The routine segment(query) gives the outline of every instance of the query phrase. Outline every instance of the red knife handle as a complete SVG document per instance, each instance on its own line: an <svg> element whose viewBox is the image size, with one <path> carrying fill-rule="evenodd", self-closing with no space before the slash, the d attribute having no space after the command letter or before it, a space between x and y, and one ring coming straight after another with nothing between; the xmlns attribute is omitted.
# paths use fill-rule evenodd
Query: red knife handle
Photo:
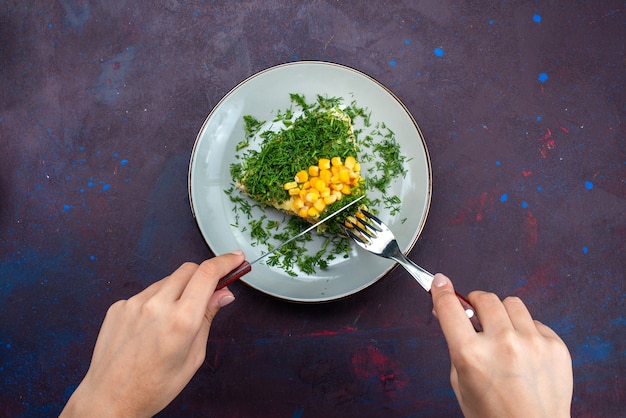
<svg viewBox="0 0 626 418"><path fill-rule="evenodd" d="M469 319L474 328L477 332L481 332L483 330L478 318L477 314L474 308L466 298L461 295L457 292L455 292L457 297L459 300Z"/></svg>
<svg viewBox="0 0 626 418"><path fill-rule="evenodd" d="M248 261L244 260L240 265L218 281L216 288L217 291L233 283L238 280L244 275L250 272L252 268Z"/></svg>

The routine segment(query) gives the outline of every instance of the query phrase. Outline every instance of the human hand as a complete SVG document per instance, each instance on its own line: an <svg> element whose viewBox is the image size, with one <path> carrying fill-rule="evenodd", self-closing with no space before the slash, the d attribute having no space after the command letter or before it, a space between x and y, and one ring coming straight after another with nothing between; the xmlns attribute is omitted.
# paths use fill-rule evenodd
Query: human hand
<svg viewBox="0 0 626 418"><path fill-rule="evenodd" d="M170 275L127 300L118 301L109 308L98 337L88 372L69 400L61 416L153 416L172 401L188 383L204 360L210 325L218 310L235 299L227 288L215 291L218 280L243 262L244 256L240 251L212 258L199 265L187 262Z"/></svg>
<svg viewBox="0 0 626 418"><path fill-rule="evenodd" d="M470 292L468 299L474 307L483 327L483 332L475 332L456 296L451 281L442 274L436 274L431 289L435 314L439 321L448 344L451 360L451 383L465 417L569 417L573 390L573 379L571 357L565 344L553 330L532 318L524 303L518 297L509 297L502 301L494 294L480 291Z"/></svg>

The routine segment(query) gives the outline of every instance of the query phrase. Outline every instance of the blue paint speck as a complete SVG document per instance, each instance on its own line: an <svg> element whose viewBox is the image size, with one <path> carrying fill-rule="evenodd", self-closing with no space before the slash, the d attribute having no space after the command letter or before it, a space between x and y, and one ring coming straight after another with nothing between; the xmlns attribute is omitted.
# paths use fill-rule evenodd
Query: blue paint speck
<svg viewBox="0 0 626 418"><path fill-rule="evenodd" d="M94 261L96 258L94 255L91 255L89 256L90 260Z"/></svg>
<svg viewBox="0 0 626 418"><path fill-rule="evenodd" d="M93 187L94 183L90 181L90 182L87 183L88 187Z"/></svg>
<svg viewBox="0 0 626 418"><path fill-rule="evenodd" d="M542 116L537 116L536 120L538 121L538 122L542 120Z"/></svg>
<svg viewBox="0 0 626 418"><path fill-rule="evenodd" d="M585 183L585 187L589 190L593 189L594 186L592 182L590 181L586 181Z"/></svg>
<svg viewBox="0 0 626 418"><path fill-rule="evenodd" d="M498 167L499 165L500 167L501 163L500 161L496 161L495 163Z"/></svg>
<svg viewBox="0 0 626 418"><path fill-rule="evenodd" d="M539 23L540 23L542 19L541 15L537 14L534 14L533 19L534 22Z"/></svg>
<svg viewBox="0 0 626 418"><path fill-rule="evenodd" d="M108 184L104 184L102 188L103 191L106 191L110 189L112 187Z"/></svg>
<svg viewBox="0 0 626 418"><path fill-rule="evenodd" d="M538 79L541 83L545 83L548 79L549 78L547 73L540 73L538 77Z"/></svg>
<svg viewBox="0 0 626 418"><path fill-rule="evenodd" d="M7 349L9 349L13 346L9 343L7 343L6 346Z"/></svg>
<svg viewBox="0 0 626 418"><path fill-rule="evenodd" d="M396 66L396 61L393 60L388 63L392 66Z"/></svg>
<svg viewBox="0 0 626 418"><path fill-rule="evenodd" d="M542 191L542 187L541 186L537 186L537 191Z"/></svg>
<svg viewBox="0 0 626 418"><path fill-rule="evenodd" d="M405 40L405 44L408 45L410 44L410 40L406 39L408 40Z"/></svg>
<svg viewBox="0 0 626 418"><path fill-rule="evenodd" d="M120 161L120 165L122 165L123 166L128 164L128 160L124 159L125 160Z"/></svg>
<svg viewBox="0 0 626 418"><path fill-rule="evenodd" d="M116 158L120 155L117 153L115 153L113 154L114 158Z"/></svg>
<svg viewBox="0 0 626 418"><path fill-rule="evenodd" d="M69 211L72 207L71 205L67 205L67 204L63 206L63 211L65 212Z"/></svg>
<svg viewBox="0 0 626 418"><path fill-rule="evenodd" d="M588 248L587 246L583 246L582 250L584 254L587 254L588 252Z"/></svg>
<svg viewBox="0 0 626 418"><path fill-rule="evenodd" d="M505 193L504 195L503 193L500 199L501 202L506 202L508 198L508 195Z"/></svg>
<svg viewBox="0 0 626 418"><path fill-rule="evenodd" d="M489 20L489 25L493 25L494 21L493 20Z"/></svg>
<svg viewBox="0 0 626 418"><path fill-rule="evenodd" d="M524 201L524 202L521 203L522 208L526 208L528 207L528 203Z"/></svg>
<svg viewBox="0 0 626 418"><path fill-rule="evenodd" d="M435 56L441 57L445 54L444 53L443 49L438 47L439 48L435 48L433 52Z"/></svg>

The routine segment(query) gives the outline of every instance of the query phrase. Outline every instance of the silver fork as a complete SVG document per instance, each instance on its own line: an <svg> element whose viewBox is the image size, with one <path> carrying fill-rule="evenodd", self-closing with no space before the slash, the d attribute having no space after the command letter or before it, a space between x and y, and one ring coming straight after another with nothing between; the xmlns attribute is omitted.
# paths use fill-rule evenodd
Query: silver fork
<svg viewBox="0 0 626 418"><path fill-rule="evenodd" d="M392 231L378 218L367 211L361 209L360 211L366 218L349 217L347 221L353 228L343 227L344 231L361 247L369 252L395 261L405 268L426 291L430 292L433 279L433 275L406 257L399 248L397 241ZM457 296L475 330L479 332L483 330L474 309L468 301L461 294L456 293Z"/></svg>

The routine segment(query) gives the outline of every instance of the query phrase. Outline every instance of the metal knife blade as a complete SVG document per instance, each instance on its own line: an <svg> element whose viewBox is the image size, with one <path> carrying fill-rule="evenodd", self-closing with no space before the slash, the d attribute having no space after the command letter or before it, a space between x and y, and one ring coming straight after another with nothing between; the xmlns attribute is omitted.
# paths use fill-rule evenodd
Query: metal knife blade
<svg viewBox="0 0 626 418"><path fill-rule="evenodd" d="M239 279L244 275L251 271L252 265L264 259L277 251L286 245L304 235L340 213L365 197L365 195L363 195L325 217L296 235L285 241L270 251L266 252L256 259L251 262L245 261L238 267L219 280L216 289L216 291L234 282Z"/></svg>

